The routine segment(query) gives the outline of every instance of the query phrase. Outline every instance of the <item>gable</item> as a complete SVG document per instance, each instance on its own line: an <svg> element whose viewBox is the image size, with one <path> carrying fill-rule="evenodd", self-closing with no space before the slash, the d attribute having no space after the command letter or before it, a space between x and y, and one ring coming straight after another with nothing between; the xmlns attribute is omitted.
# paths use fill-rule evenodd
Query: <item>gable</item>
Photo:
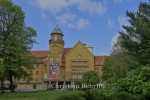
<svg viewBox="0 0 150 100"><path fill-rule="evenodd" d="M94 56L85 46L82 42L79 41L66 55L66 57L71 57L73 59L78 59L78 55L82 56L81 57L81 58L86 59L92 57L93 59Z"/></svg>

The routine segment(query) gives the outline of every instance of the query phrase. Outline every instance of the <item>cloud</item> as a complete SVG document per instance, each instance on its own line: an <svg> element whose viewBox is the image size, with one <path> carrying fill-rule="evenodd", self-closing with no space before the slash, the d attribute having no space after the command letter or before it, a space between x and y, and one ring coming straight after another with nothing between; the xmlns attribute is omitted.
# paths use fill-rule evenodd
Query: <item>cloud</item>
<svg viewBox="0 0 150 100"><path fill-rule="evenodd" d="M109 27L111 28L115 28L115 26L113 20L109 18L107 22Z"/></svg>
<svg viewBox="0 0 150 100"><path fill-rule="evenodd" d="M122 30L124 30L122 27L122 25L126 25L124 26L129 25L129 24L128 20L127 22L128 18L123 16L119 16L118 19L119 24L119 28Z"/></svg>
<svg viewBox="0 0 150 100"><path fill-rule="evenodd" d="M118 34L114 34L116 35L112 37L111 42L111 49L116 42L117 42L117 38L119 37L119 33L116 33Z"/></svg>
<svg viewBox="0 0 150 100"><path fill-rule="evenodd" d="M93 15L94 14L100 15L104 14L107 10L106 3L100 2L101 1L98 2L90 0L70 0L70 4L75 5L78 9L79 11L88 12L88 13Z"/></svg>
<svg viewBox="0 0 150 100"><path fill-rule="evenodd" d="M122 27L123 24L125 26L130 25L128 21L127 22L128 18L123 16L119 16L118 19L119 26L119 30L125 31ZM117 39L119 35L119 33L116 33L114 37L112 37L111 42L111 49L113 47L114 43L118 42L117 41Z"/></svg>
<svg viewBox="0 0 150 100"><path fill-rule="evenodd" d="M123 0L114 0L114 2L119 3L123 2ZM134 1L132 0L126 0L128 2ZM124 0L124 1L125 1L125 0Z"/></svg>
<svg viewBox="0 0 150 100"><path fill-rule="evenodd" d="M74 14L69 13L65 13L60 16L56 16L56 19L59 23L66 24L71 21L73 21L76 17L76 15Z"/></svg>
<svg viewBox="0 0 150 100"><path fill-rule="evenodd" d="M41 10L46 11L48 11L53 14L56 14L62 11L67 9L71 10L70 8L73 6L77 8L79 11L83 11L88 13L90 14L94 14L101 15L107 11L106 3L101 2L101 1L85 0L29 0L28 3L31 4L37 5L40 9L41 7Z"/></svg>
<svg viewBox="0 0 150 100"><path fill-rule="evenodd" d="M86 18L81 17L79 13L84 13L88 15L95 15L100 16L107 12L107 7L105 2L93 0L28 0L28 3L32 5L36 6L41 9L41 17L44 18L48 18L50 16L54 17L54 21L56 21L59 25L60 23L67 26L71 28L79 29L83 29L87 27L89 24L90 23L88 19Z"/></svg>
<svg viewBox="0 0 150 100"><path fill-rule="evenodd" d="M78 29L83 29L87 27L90 23L88 19L81 19L79 20L75 23L71 24L73 23L68 24L68 27Z"/></svg>
<svg viewBox="0 0 150 100"><path fill-rule="evenodd" d="M68 2L65 2L68 0L33 0L36 6L37 5L42 11L46 11L49 12L53 14L57 14L59 12L64 9L67 9L68 4L69 6Z"/></svg>
<svg viewBox="0 0 150 100"><path fill-rule="evenodd" d="M87 27L88 27L89 23L90 23L88 19L82 18L80 18L79 14L77 17L76 13L73 12L71 8L73 7L77 10L82 13L83 12L92 15L97 15L99 16L104 14L107 10L106 3L100 2L102 1L85 0L28 0L28 3L35 6L39 7L41 10L41 17L44 18L48 17L50 13L54 18L58 24L60 23L67 26L71 28L79 29L83 29Z"/></svg>

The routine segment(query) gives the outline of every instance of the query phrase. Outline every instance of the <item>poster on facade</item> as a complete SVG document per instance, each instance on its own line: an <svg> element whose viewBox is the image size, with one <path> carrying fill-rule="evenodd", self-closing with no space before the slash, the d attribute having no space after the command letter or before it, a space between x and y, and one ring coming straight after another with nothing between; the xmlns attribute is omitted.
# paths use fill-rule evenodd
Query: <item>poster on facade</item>
<svg viewBox="0 0 150 100"><path fill-rule="evenodd" d="M50 73L49 77L51 78L55 78L55 77L59 76L59 63L57 62L50 62Z"/></svg>

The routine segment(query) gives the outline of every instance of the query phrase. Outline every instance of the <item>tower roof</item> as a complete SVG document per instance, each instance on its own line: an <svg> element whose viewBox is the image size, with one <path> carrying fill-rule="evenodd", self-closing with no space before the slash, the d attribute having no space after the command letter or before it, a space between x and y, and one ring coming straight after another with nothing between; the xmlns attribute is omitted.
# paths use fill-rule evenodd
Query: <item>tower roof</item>
<svg viewBox="0 0 150 100"><path fill-rule="evenodd" d="M59 29L58 25L53 29L52 33L61 33L62 35L62 32L60 28Z"/></svg>

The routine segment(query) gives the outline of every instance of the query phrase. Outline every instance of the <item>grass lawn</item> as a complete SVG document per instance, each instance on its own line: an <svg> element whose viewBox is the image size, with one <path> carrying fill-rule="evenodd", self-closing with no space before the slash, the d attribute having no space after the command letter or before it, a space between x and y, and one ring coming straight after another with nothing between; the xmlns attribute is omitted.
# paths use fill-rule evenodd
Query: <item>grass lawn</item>
<svg viewBox="0 0 150 100"><path fill-rule="evenodd" d="M71 94L75 94L81 92L79 91L38 91L34 92L19 92L11 93L7 93L1 94L0 92L0 100L56 100L57 97L64 95Z"/></svg>

